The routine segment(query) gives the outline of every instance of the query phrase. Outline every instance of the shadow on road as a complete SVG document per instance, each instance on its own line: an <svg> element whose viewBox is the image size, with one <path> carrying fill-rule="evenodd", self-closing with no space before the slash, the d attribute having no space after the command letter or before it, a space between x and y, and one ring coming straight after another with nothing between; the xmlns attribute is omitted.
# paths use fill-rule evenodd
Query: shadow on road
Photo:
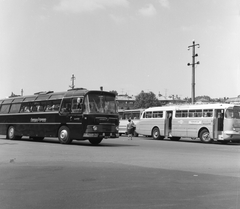
<svg viewBox="0 0 240 209"><path fill-rule="evenodd" d="M201 144L205 144L199 140L201 139L191 139L185 138L181 139L178 141L171 141L170 139L166 138L162 140L157 140L151 137L142 137L143 139L151 141L167 142L176 143L190 143ZM204 143L210 145L229 146L240 146L240 140L238 141L230 142L226 144L220 142Z"/></svg>
<svg viewBox="0 0 240 209"><path fill-rule="evenodd" d="M24 137L20 139L12 140L7 139L4 137L0 137L0 145L6 145L4 144L12 145L16 144L18 142L29 142L36 143L55 144L59 144L59 146L80 146L99 147L127 147L138 146L140 145L125 143L126 144L121 143L121 144L116 142L120 140L122 142L124 141L120 138L121 139L114 139L109 142L108 139L103 139L103 140L99 145L95 145L91 144L88 140L73 140L72 143L68 144L61 144L58 140L57 138L45 138L44 140L40 141L33 140L33 139L28 137ZM114 144L113 141L113 140L114 140Z"/></svg>

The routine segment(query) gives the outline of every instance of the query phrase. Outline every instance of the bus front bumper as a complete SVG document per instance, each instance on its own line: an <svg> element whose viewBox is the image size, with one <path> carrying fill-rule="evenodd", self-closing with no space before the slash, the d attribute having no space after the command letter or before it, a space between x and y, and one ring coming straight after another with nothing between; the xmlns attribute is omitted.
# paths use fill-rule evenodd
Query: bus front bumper
<svg viewBox="0 0 240 209"><path fill-rule="evenodd" d="M235 130L231 131L226 131L223 136L224 140L232 140L230 141L235 140L240 140L240 132L238 131L233 131Z"/></svg>
<svg viewBox="0 0 240 209"><path fill-rule="evenodd" d="M119 126L111 125L88 125L84 134L83 135L84 138L119 138L118 127Z"/></svg>
<svg viewBox="0 0 240 209"><path fill-rule="evenodd" d="M84 133L83 137L86 138L106 138L104 139L109 138L119 138L119 134L117 133Z"/></svg>

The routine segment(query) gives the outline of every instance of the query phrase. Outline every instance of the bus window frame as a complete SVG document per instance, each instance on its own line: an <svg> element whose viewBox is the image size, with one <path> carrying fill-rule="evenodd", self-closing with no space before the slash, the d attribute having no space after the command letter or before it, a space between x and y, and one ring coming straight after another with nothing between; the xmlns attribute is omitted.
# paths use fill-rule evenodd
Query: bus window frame
<svg viewBox="0 0 240 209"><path fill-rule="evenodd" d="M71 113L79 113L81 114L83 110L83 104L84 98L82 97L73 97L72 100ZM80 99L80 103L78 105L78 99ZM73 108L76 107L78 108Z"/></svg>
<svg viewBox="0 0 240 209"><path fill-rule="evenodd" d="M145 117L148 118L154 118L152 117L153 115L152 111L146 111L145 114L146 112Z"/></svg>
<svg viewBox="0 0 240 209"><path fill-rule="evenodd" d="M153 111L152 114L152 118L163 118L163 111Z"/></svg>
<svg viewBox="0 0 240 209"><path fill-rule="evenodd" d="M8 114L10 109L10 104L5 104L3 102L0 108L0 114ZM6 111L2 111L3 109L3 107L8 107L4 109Z"/></svg>
<svg viewBox="0 0 240 209"><path fill-rule="evenodd" d="M72 98L64 98L61 103L59 111L60 115L64 115L65 116L70 114L71 113L72 105Z"/></svg>
<svg viewBox="0 0 240 209"><path fill-rule="evenodd" d="M12 103L10 109L9 108L9 113L19 113L21 108L21 103ZM13 108L13 107L18 107L14 109Z"/></svg>

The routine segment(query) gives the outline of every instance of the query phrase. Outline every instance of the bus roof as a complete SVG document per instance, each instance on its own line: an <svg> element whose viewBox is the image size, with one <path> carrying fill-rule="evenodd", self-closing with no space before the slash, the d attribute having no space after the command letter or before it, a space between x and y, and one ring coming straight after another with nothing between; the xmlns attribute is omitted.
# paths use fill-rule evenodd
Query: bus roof
<svg viewBox="0 0 240 209"><path fill-rule="evenodd" d="M168 110L180 110L197 109L218 109L232 107L237 105L232 104L222 103L216 103L214 104L195 104L183 105L179 105L165 106L151 107L144 110L147 111L151 111Z"/></svg>
<svg viewBox="0 0 240 209"><path fill-rule="evenodd" d="M145 109L143 108L139 108L137 109L126 109L128 110L124 109L125 110L121 109L117 111L119 112L141 112Z"/></svg>
<svg viewBox="0 0 240 209"><path fill-rule="evenodd" d="M115 96L115 94L114 93L98 90L89 90L82 88L78 88L74 89L71 89L67 91L61 92L55 92L51 91L45 92L40 92L33 94L35 95L22 96L9 98L3 99L0 100L0 104L4 104L15 103L24 102L39 101L54 100L71 97L83 96L87 94L101 94Z"/></svg>

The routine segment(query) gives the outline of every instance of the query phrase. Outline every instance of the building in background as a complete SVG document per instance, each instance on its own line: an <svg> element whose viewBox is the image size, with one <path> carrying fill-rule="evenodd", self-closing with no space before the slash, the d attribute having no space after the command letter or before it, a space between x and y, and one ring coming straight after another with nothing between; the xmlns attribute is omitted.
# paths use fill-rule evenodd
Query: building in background
<svg viewBox="0 0 240 209"><path fill-rule="evenodd" d="M240 95L238 95L238 97L229 98L224 102L229 103L240 104Z"/></svg>
<svg viewBox="0 0 240 209"><path fill-rule="evenodd" d="M168 96L158 95L157 98L162 106L166 105L175 104L180 104L185 103L187 102L183 100L178 97L172 96Z"/></svg>
<svg viewBox="0 0 240 209"><path fill-rule="evenodd" d="M118 104L118 109L127 110L132 109L134 108L135 100L136 100L135 96L129 96L126 94L124 95L118 95L116 96L116 100Z"/></svg>

